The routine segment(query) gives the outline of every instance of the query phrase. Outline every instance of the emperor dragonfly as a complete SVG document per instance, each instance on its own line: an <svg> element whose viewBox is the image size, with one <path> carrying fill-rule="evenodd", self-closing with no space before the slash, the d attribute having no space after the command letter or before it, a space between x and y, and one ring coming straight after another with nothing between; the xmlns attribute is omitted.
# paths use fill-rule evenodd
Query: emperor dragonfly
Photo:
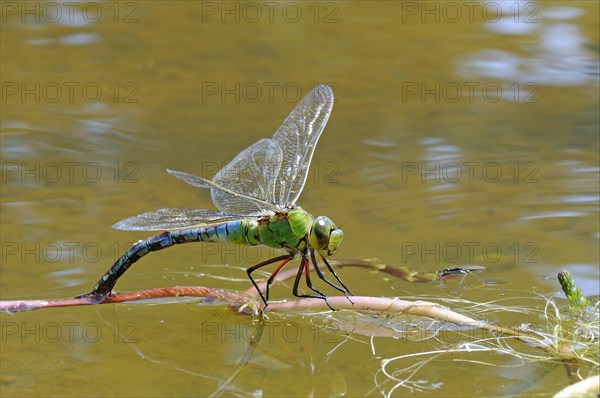
<svg viewBox="0 0 600 398"><path fill-rule="evenodd" d="M306 181L311 160L318 140L330 115L334 100L333 92L328 85L319 85L300 101L276 132L271 139L262 139L242 151L210 180L179 171L166 170L172 175L195 187L210 189L212 200L219 211L198 209L178 209L166 208L131 217L114 224L113 228L124 230L163 230L164 232L136 243L106 272L87 296L102 297L110 294L119 277L134 263L149 252L156 251L178 244L203 241L265 246L284 249L287 253L247 268L247 274L266 306L269 298L269 287L280 270L299 254L301 261L293 286L293 294L297 297L310 297L323 299L327 302L325 294L312 286L309 274L309 266L311 261L319 278L344 294L352 294L334 271L327 258L337 252L343 238L343 231L329 218L322 216L315 218L296 204ZM251 274L255 270L278 261L282 261L267 280L264 296ZM328 280L318 266L317 254L342 287L336 285ZM298 294L298 283L304 272L307 287L317 294Z"/></svg>

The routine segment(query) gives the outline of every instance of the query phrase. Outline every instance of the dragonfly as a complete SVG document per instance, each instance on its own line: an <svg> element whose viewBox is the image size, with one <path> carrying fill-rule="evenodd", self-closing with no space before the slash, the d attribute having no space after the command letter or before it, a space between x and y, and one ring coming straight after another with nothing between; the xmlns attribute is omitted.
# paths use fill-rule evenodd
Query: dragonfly
<svg viewBox="0 0 600 398"><path fill-rule="evenodd" d="M296 204L305 184L314 150L328 120L334 103L334 93L328 85L319 85L306 95L296 106L271 138L264 138L246 148L216 174L212 180L182 172L167 169L168 173L197 188L210 189L211 198L217 210L178 208L164 208L125 219L113 225L114 229L142 231L164 231L158 234L137 242L126 253L120 257L100 279L91 292L83 296L101 298L110 295L117 281L131 265L150 252L157 251L179 244L194 242L211 242L234 243L244 245L260 245L284 250L284 254L246 268L247 274L267 308L269 298L269 288L276 276L287 263L299 256L300 262L292 290L294 296L318 298L327 301L325 294L312 285L310 277L310 263L320 279L347 296L352 294L336 273L327 259L337 252L343 239L343 231L329 218L324 216L314 217ZM264 296L251 274L258 269L277 262L281 262L267 279ZM341 286L328 280L318 264L320 259ZM312 294L302 294L297 291L302 274Z"/></svg>

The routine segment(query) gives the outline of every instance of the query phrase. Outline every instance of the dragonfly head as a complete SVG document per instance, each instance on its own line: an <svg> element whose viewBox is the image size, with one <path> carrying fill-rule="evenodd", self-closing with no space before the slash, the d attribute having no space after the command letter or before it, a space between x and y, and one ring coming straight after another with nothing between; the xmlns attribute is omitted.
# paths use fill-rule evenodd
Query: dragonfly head
<svg viewBox="0 0 600 398"><path fill-rule="evenodd" d="M333 221L327 217L319 216L315 220L311 228L309 239L310 246L318 251L322 256L327 257L336 253L343 239L343 231L335 225Z"/></svg>

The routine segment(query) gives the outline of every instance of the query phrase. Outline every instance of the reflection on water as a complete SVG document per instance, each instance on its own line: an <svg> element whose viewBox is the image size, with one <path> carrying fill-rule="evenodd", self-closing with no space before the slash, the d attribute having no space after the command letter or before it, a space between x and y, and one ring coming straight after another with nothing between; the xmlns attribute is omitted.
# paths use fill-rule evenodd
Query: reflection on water
<svg viewBox="0 0 600 398"><path fill-rule="evenodd" d="M588 160L576 160L579 156L578 151L565 151L562 158L553 165L553 169L555 174L554 178L557 184L542 197L536 197L534 202L540 205L560 206L562 210L557 211L558 216L573 216L577 215L596 216L597 210L596 206L599 202L598 192L600 191L599 179L600 177L600 168L592 163ZM550 212L543 215L539 214L526 217L527 218L536 218L549 217Z"/></svg>
<svg viewBox="0 0 600 398"><path fill-rule="evenodd" d="M597 54L593 54L589 46L589 42L583 35L580 27L573 23L566 23L561 21L575 19L584 14L583 10L573 7L549 7L537 17L519 16L511 12L517 9L534 11L541 6L529 1L516 2L492 2L496 4L505 6L504 15L500 20L485 21L484 27L492 32L508 36L506 40L514 41L514 49L510 51L487 49L471 54L466 54L457 66L459 74L466 77L473 76L496 79L502 79L508 82L534 83L538 85L561 86L582 85L598 81L598 63ZM514 35L528 35L526 41L521 37L510 37Z"/></svg>
<svg viewBox="0 0 600 398"><path fill-rule="evenodd" d="M44 38L33 38L25 39L25 44L36 46L42 46L58 44L71 45L88 45L93 44L101 40L101 38L99 35L91 33L80 33L76 34L64 35L56 39Z"/></svg>
<svg viewBox="0 0 600 398"><path fill-rule="evenodd" d="M63 155L77 161L96 160L104 154L115 153L123 150L119 147L123 144L132 143L149 146L150 142L132 135L127 127L129 118L125 115L108 115L103 104L95 104L88 109L71 110L60 115L52 112L54 117L50 117L47 124L32 124L12 121L7 118L2 122L2 145L0 152L4 160L18 160L37 159ZM56 125L53 129L51 125L53 121L59 121L63 128Z"/></svg>
<svg viewBox="0 0 600 398"><path fill-rule="evenodd" d="M463 204L466 198L459 194L453 195L440 192L450 190L461 191L464 195L471 194L467 187L478 183L499 184L503 183L511 189L517 184L532 184L527 196L515 196L509 200L519 205L554 206L561 208L554 214L595 216L597 212L600 169L594 162L594 155L577 150L567 150L558 152L547 158L524 154L520 163L512 152L494 155L495 159L501 159L501 163L490 161L488 154L462 148L457 145L449 144L447 138L437 137L425 137L420 140L419 147L414 148L409 158L399 145L395 147L393 141L372 139L362 141L368 149L369 160L362 169L363 178L368 182L367 192L378 192L384 187L398 190L398 194L402 194L401 190L411 189L411 183L424 187L431 192L433 203L444 203L451 199ZM548 217L550 213L528 215L521 219ZM389 198L398 197L392 193ZM500 189L500 184L493 187ZM444 199L439 200L440 193Z"/></svg>

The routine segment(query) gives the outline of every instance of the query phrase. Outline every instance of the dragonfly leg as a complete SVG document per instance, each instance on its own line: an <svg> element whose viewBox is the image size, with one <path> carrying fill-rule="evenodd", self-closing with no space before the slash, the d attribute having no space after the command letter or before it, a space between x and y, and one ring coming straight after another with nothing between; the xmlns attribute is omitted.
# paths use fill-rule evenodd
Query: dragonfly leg
<svg viewBox="0 0 600 398"><path fill-rule="evenodd" d="M318 296L322 298L326 301L325 302L330 309L330 310L335 311L335 309L331 307L327 300L326 296L324 293L317 289L312 286L312 283L310 277L310 262L308 258L306 258L306 260L303 266L304 267L304 271L306 283L309 289L320 295Z"/></svg>
<svg viewBox="0 0 600 398"><path fill-rule="evenodd" d="M263 295L254 279L250 274L257 269L276 262L284 260L284 261L274 272L269 278L267 285L266 292L268 299L268 293L269 285L272 281L275 276L284 265L291 260L294 256L290 254L287 254L270 259L250 267L247 270L247 274L252 283L262 299L265 304L265 309L268 304L267 301Z"/></svg>
<svg viewBox="0 0 600 398"><path fill-rule="evenodd" d="M329 270L345 290L348 294L353 295L347 287L338 276L335 272L333 268L324 256L320 256L323 261L326 265Z"/></svg>
<svg viewBox="0 0 600 398"><path fill-rule="evenodd" d="M317 289L312 286L312 283L310 277L310 270L309 268L310 264L307 258L305 265L304 263L304 271L306 283L309 288L310 289L316 293L317 293L322 296L326 296L324 293Z"/></svg>
<svg viewBox="0 0 600 398"><path fill-rule="evenodd" d="M347 298L347 294L348 292L351 296L352 295L348 290L347 288L345 289L339 287L328 280L327 280L325 276L318 265L318 263L316 259L314 251L311 251L311 257L313 265L317 274L321 280L322 280L337 290L343 293ZM345 288L344 284L342 283L343 287ZM350 302L352 303L351 299Z"/></svg>
<svg viewBox="0 0 600 398"><path fill-rule="evenodd" d="M293 255L289 255L289 257L282 262L272 273L267 280L266 285L265 294L267 302L269 299L269 292L270 286L273 282L274 279L280 271L288 262L292 260L294 256Z"/></svg>
<svg viewBox="0 0 600 398"><path fill-rule="evenodd" d="M308 275L309 260L304 253L303 255L300 266L298 269L297 275L296 275L293 288L293 295L297 297L304 298L314 298L323 299L329 308L333 311L334 310L329 304L325 295L312 287L312 285L310 281L310 277L306 276ZM307 284L309 288L319 294L318 296L316 295L298 294L298 287L300 279L303 273L305 273L306 277Z"/></svg>

